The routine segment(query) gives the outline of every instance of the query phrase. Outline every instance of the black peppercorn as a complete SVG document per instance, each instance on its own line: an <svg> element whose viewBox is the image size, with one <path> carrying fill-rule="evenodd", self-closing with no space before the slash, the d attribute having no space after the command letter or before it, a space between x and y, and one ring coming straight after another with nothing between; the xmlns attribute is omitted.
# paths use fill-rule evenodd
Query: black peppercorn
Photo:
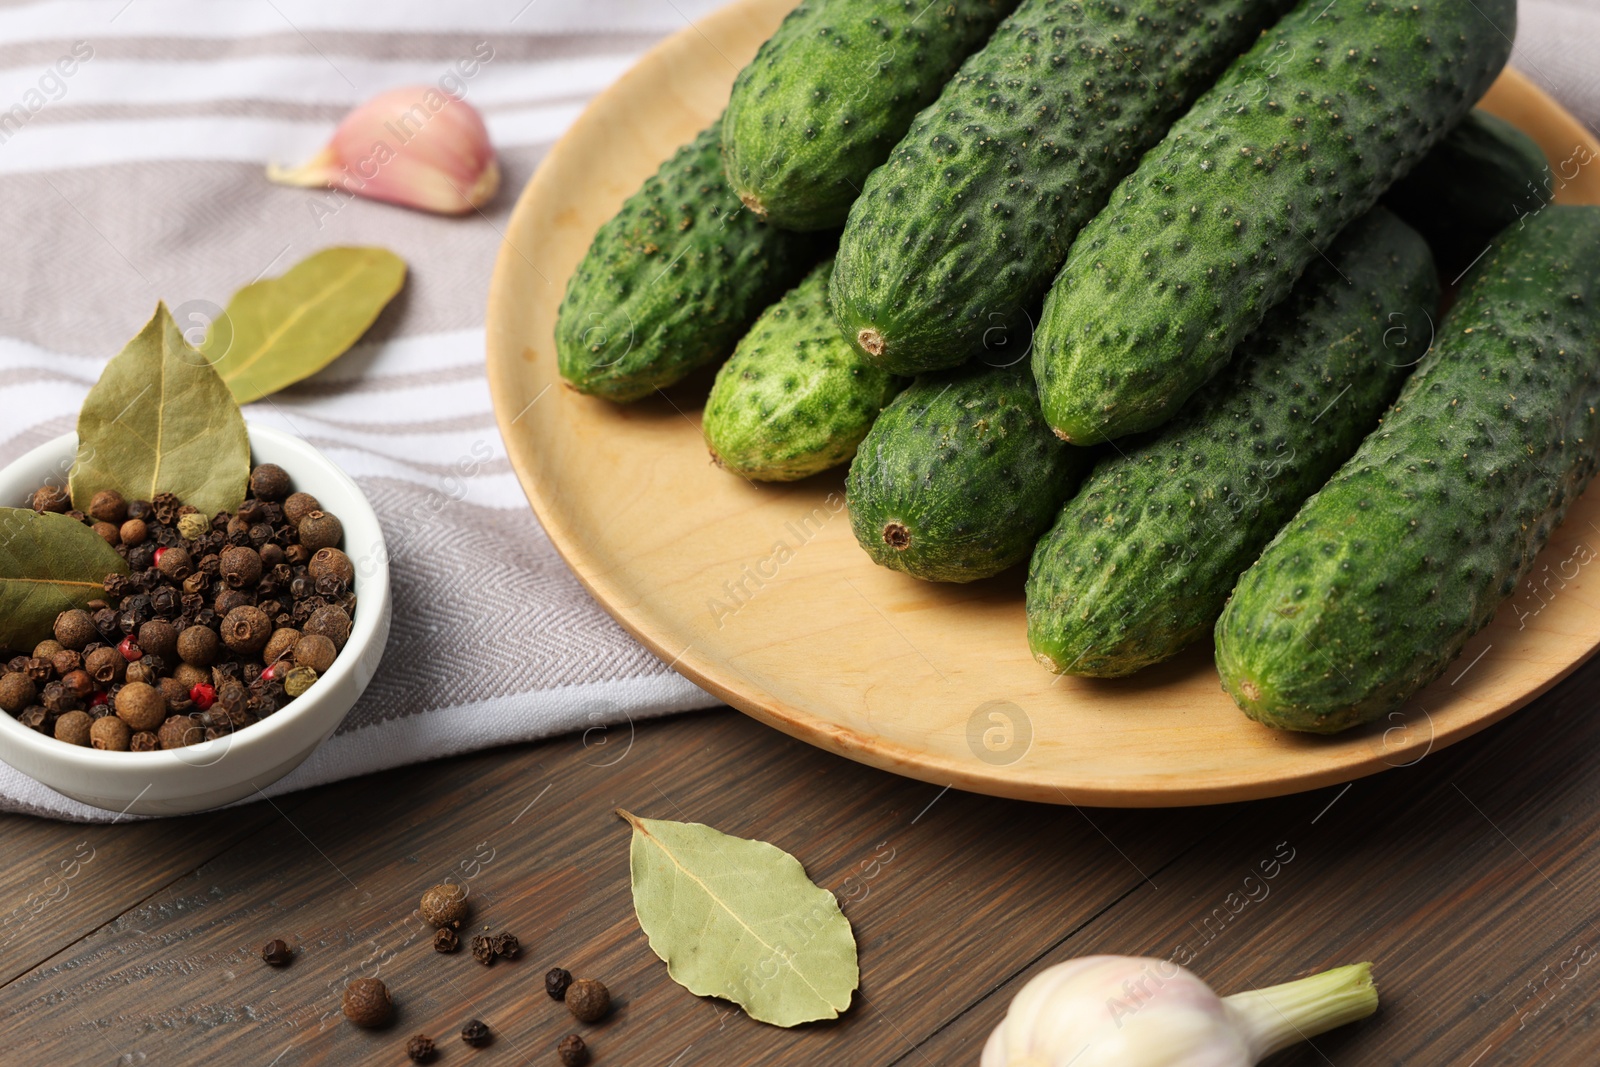
<svg viewBox="0 0 1600 1067"><path fill-rule="evenodd" d="M486 1024L479 1020L472 1020L461 1030L461 1037L464 1043L475 1048L481 1048L487 1046L491 1040L491 1033Z"/></svg>
<svg viewBox="0 0 1600 1067"><path fill-rule="evenodd" d="M35 491L31 499L31 506L37 513L66 513L70 508L70 498L64 488L57 486L44 486Z"/></svg>
<svg viewBox="0 0 1600 1067"><path fill-rule="evenodd" d="M569 1034L561 1039L557 1046L557 1052L560 1063L565 1067L585 1067L590 1061L590 1055L587 1046L582 1037L576 1034Z"/></svg>
<svg viewBox="0 0 1600 1067"><path fill-rule="evenodd" d="M432 941L435 951L443 954L454 953L459 947L459 939L455 931L446 926L437 930Z"/></svg>
<svg viewBox="0 0 1600 1067"><path fill-rule="evenodd" d="M592 979L578 979L571 984L564 998L570 1012L581 1021L589 1023L597 1022L609 1013L611 1006L609 991L603 983Z"/></svg>
<svg viewBox="0 0 1600 1067"><path fill-rule="evenodd" d="M343 1014L355 1025L365 1028L376 1028L387 1024L392 1016L393 1004L391 996L384 983L379 978L354 978L345 988L342 999Z"/></svg>
<svg viewBox="0 0 1600 1067"><path fill-rule="evenodd" d="M40 700L47 711L58 715L81 708L81 701L60 681L52 681L45 684Z"/></svg>
<svg viewBox="0 0 1600 1067"><path fill-rule="evenodd" d="M267 942L261 949L261 957L264 962L272 966L279 967L289 964L292 958L292 952L288 944L280 939L274 939Z"/></svg>
<svg viewBox="0 0 1600 1067"><path fill-rule="evenodd" d="M48 657L55 672L63 677L81 667L82 658L79 652L68 649L61 649ZM39 650L35 649L35 654L39 655Z"/></svg>
<svg viewBox="0 0 1600 1067"><path fill-rule="evenodd" d="M418 1034L410 1038L407 1044L407 1055L414 1063L426 1063L431 1062L435 1054L435 1046L431 1038L424 1034Z"/></svg>
<svg viewBox="0 0 1600 1067"><path fill-rule="evenodd" d="M486 966L492 965L496 961L496 956L493 939L486 935L479 934L472 937L470 941L470 950L473 957L477 962Z"/></svg>
<svg viewBox="0 0 1600 1067"><path fill-rule="evenodd" d="M545 976L545 990L550 998L558 1001L563 1000L572 981L572 977L569 971L559 967L549 969Z"/></svg>
<svg viewBox="0 0 1600 1067"><path fill-rule="evenodd" d="M514 959L520 954L520 943L518 938L512 934L504 932L493 938L493 948L496 956L507 959Z"/></svg>
<svg viewBox="0 0 1600 1067"><path fill-rule="evenodd" d="M49 715L42 706L34 705L26 708L18 714L18 720L22 725L41 733L46 732L46 722Z"/></svg>
<svg viewBox="0 0 1600 1067"><path fill-rule="evenodd" d="M160 586L150 593L152 611L158 617L170 619L179 614L181 607L181 600L180 595L176 589L170 586Z"/></svg>
<svg viewBox="0 0 1600 1067"><path fill-rule="evenodd" d="M160 749L159 741L154 731L137 731L132 734L129 747L131 751L138 752L154 751Z"/></svg>

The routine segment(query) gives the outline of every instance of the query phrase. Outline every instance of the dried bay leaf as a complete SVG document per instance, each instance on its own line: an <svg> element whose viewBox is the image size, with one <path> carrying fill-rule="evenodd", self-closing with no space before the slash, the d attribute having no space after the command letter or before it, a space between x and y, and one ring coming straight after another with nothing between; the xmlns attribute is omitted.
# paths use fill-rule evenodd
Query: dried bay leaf
<svg viewBox="0 0 1600 1067"><path fill-rule="evenodd" d="M833 894L811 883L798 859L771 844L730 836L702 824L642 819L619 809L617 813L634 829L629 856L636 914L653 950L667 963L670 976L695 994L734 1000L755 1020L786 1027L835 1017L849 1007L859 976L856 942Z"/></svg>
<svg viewBox="0 0 1600 1067"><path fill-rule="evenodd" d="M88 527L62 514L39 514L30 509L0 508L0 647L26 652L51 635L54 620L61 611L84 606L90 600L104 597L103 579L110 573L128 573L128 566L118 553Z"/></svg>
<svg viewBox="0 0 1600 1067"><path fill-rule="evenodd" d="M250 465L249 441L240 408L212 365L188 343L163 302L142 331L111 360L85 400L78 419L79 453L69 478L74 507L84 511L96 491L114 489L128 499L151 499L159 492L170 492L208 516L220 511L235 511L244 498Z"/></svg>
<svg viewBox="0 0 1600 1067"><path fill-rule="evenodd" d="M239 403L247 403L280 390L319 371L352 346L363 335L404 284L406 263L387 249L368 247L334 247L315 253L280 276L250 284L233 295L224 315L213 322L200 350L214 364Z"/></svg>

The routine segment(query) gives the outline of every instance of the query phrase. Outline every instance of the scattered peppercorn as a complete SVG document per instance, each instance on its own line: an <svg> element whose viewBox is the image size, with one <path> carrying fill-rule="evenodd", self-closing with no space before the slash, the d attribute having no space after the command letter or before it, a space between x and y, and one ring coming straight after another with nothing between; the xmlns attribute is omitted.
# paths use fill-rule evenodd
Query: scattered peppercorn
<svg viewBox="0 0 1600 1067"><path fill-rule="evenodd" d="M607 987L596 979L579 979L571 983L566 993L565 1001L572 1014L581 1021L589 1023L597 1022L609 1013L611 1006L611 1000Z"/></svg>
<svg viewBox="0 0 1600 1067"><path fill-rule="evenodd" d="M514 959L520 954L520 943L518 938L512 934L504 932L493 938L493 949L496 956L507 959Z"/></svg>
<svg viewBox="0 0 1600 1067"><path fill-rule="evenodd" d="M561 1039L557 1046L558 1057L563 1067L585 1067L590 1061L590 1053L582 1037L576 1034L569 1034Z"/></svg>
<svg viewBox="0 0 1600 1067"><path fill-rule="evenodd" d="M480 934L472 937L470 941L470 950L474 959L481 964L488 966L492 965L496 959L496 954L493 939L485 935Z"/></svg>
<svg viewBox="0 0 1600 1067"><path fill-rule="evenodd" d="M545 990L551 999L559 1001L564 1000L572 980L571 972L559 967L549 969L545 976Z"/></svg>
<svg viewBox="0 0 1600 1067"><path fill-rule="evenodd" d="M455 952L459 947L459 938L455 931L446 926L437 930L433 939L433 946L436 952L446 954Z"/></svg>
<svg viewBox="0 0 1600 1067"><path fill-rule="evenodd" d="M377 1028L386 1025L392 1017L393 1007L392 997L382 981L375 978L362 977L351 980L346 986L342 998L342 1011L346 1018L356 1025L365 1028Z"/></svg>
<svg viewBox="0 0 1600 1067"><path fill-rule="evenodd" d="M138 752L154 751L160 748L159 741L154 731L139 731L132 734L129 747L131 751Z"/></svg>
<svg viewBox="0 0 1600 1067"><path fill-rule="evenodd" d="M54 730L55 739L74 745L83 746L89 745L92 720L86 712L74 709L63 714L57 719Z"/></svg>
<svg viewBox="0 0 1600 1067"><path fill-rule="evenodd" d="M458 929L468 914L468 896L465 887L452 883L442 883L426 890L420 900L419 909L425 921L434 926Z"/></svg>
<svg viewBox="0 0 1600 1067"><path fill-rule="evenodd" d="M491 1040L491 1033L486 1024L479 1020L473 1019L461 1030L461 1037L464 1043L475 1048L481 1048L487 1046Z"/></svg>
<svg viewBox="0 0 1600 1067"><path fill-rule="evenodd" d="M129 726L120 718L114 715L107 715L93 721L90 730L90 744L95 749L109 751L129 751L132 732Z"/></svg>
<svg viewBox="0 0 1600 1067"><path fill-rule="evenodd" d="M427 1063L433 1060L436 1049L433 1041L426 1034L417 1034L410 1038L407 1044L407 1055L414 1063Z"/></svg>
<svg viewBox="0 0 1600 1067"><path fill-rule="evenodd" d="M261 957L264 962L275 967L285 966L292 961L292 951L287 943L280 939L274 939L265 943L261 950Z"/></svg>

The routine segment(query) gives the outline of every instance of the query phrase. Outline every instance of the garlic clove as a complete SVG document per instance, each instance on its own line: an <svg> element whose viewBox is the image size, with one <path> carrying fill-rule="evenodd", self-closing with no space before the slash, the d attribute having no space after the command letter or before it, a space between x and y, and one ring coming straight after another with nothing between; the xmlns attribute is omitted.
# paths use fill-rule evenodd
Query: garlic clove
<svg viewBox="0 0 1600 1067"><path fill-rule="evenodd" d="M356 108L340 124L327 146L299 167L268 167L268 179L286 185L339 188L359 196L441 214L462 214L480 207L494 196L501 180L499 167L482 118L470 104L431 85L388 90Z"/></svg>

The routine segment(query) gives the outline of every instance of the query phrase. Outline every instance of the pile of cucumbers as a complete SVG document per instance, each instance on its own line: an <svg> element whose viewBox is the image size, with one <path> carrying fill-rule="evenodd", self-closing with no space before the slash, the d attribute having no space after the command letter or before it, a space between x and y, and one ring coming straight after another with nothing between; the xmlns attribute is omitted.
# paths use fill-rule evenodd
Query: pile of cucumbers
<svg viewBox="0 0 1600 1067"><path fill-rule="evenodd" d="M852 530L872 561L924 580L971 582L1026 562L1027 641L1051 672L1111 678L1157 664L1214 631L1221 683L1250 717L1274 727L1328 734L1382 717L1438 676L1517 585L1600 461L1600 208L1553 206L1543 153L1514 127L1472 108L1504 67L1515 31L1515 0L1335 3L1321 0L802 0L737 78L726 113L664 165L600 232L569 284L556 329L561 373L571 388L616 402L633 401L718 364L702 424L714 463L751 481L791 481L847 463Z"/></svg>

